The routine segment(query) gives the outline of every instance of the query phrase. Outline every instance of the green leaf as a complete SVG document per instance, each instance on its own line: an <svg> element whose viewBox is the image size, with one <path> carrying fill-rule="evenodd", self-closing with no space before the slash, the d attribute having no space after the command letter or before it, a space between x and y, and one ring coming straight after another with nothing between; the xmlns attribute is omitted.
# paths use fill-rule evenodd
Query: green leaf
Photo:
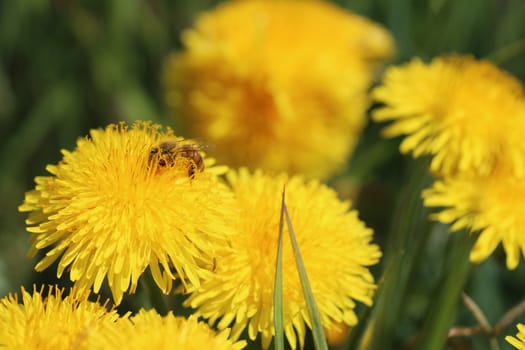
<svg viewBox="0 0 525 350"><path fill-rule="evenodd" d="M370 350L394 348L399 332L400 320L403 319L407 301L407 297L410 293L410 285L420 264L420 260L429 236L431 224L428 220L429 210L422 205L421 190L427 187L431 180L428 171L428 159L420 159L410 164L409 177L400 194L399 200L390 231L388 235L389 239L384 250L383 267L384 271L379 281L379 288L375 298L371 318L367 320L369 326L362 333L353 335L351 345L346 349L352 349L356 348Z"/></svg>
<svg viewBox="0 0 525 350"><path fill-rule="evenodd" d="M284 213L286 217L287 225L292 246L301 283L308 311L312 324L312 331L314 340L315 348L318 349L328 350L328 346L325 337L317 305L314 298L313 294L302 259L297 241L295 235L292 223L285 203L284 190L283 192L283 201L282 205Z"/></svg>
<svg viewBox="0 0 525 350"><path fill-rule="evenodd" d="M279 230L276 263L274 294L274 314L275 340L275 350L284 350L284 338L283 315L283 307L282 284L282 247L283 225L284 204L285 192L285 188L283 188L282 196L281 215L280 213Z"/></svg>
<svg viewBox="0 0 525 350"><path fill-rule="evenodd" d="M453 322L456 312L458 304L472 266L469 260L469 255L475 240L475 235L470 235L469 232L463 231L454 234L452 240L452 246L449 251L448 264L445 269L447 272L436 291L436 295L432 298L433 302L427 316L421 335L421 341L417 348L421 350L439 350L444 348L447 338L447 333Z"/></svg>

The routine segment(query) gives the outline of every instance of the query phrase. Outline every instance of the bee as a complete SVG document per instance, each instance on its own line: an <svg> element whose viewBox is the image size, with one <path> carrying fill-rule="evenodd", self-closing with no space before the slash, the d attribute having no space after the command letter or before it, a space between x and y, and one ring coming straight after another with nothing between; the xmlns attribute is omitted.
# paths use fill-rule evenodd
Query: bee
<svg viewBox="0 0 525 350"><path fill-rule="evenodd" d="M184 159L188 162L188 175L190 178L194 178L196 172L202 172L205 167L203 158L200 152L203 148L197 144L184 144L177 140L167 140L162 142L157 146L152 148L149 155L150 164L157 162L157 166L162 169L172 167L176 164L177 160Z"/></svg>

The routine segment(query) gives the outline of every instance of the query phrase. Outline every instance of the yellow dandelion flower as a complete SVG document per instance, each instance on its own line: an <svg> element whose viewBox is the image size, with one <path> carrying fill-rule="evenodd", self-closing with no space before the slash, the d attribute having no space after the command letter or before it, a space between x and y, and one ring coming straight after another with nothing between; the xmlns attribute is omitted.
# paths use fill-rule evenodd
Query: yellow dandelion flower
<svg viewBox="0 0 525 350"><path fill-rule="evenodd" d="M194 28L184 32L182 39L186 51L168 58L164 74L168 104L183 115L192 134L209 139L216 147L218 159L228 164L325 177L331 174L343 165L353 148L365 122L365 112L368 106L367 90L373 78L376 59L390 58L394 49L392 38L382 27L324 1L285 1L249 0L227 2L198 18Z"/></svg>
<svg viewBox="0 0 525 350"><path fill-rule="evenodd" d="M94 350L117 349L121 348L130 350L155 349L160 350L171 349L200 350L204 349L223 350L239 350L245 347L246 341L235 342L229 339L229 329L218 333L211 329L207 324L200 322L194 317L186 318L174 316L171 312L165 316L161 316L154 309L149 311L141 310L133 317L119 320L116 327L99 328L98 332L88 339L88 348Z"/></svg>
<svg viewBox="0 0 525 350"><path fill-rule="evenodd" d="M524 325L520 323L516 325L516 326L518 330L516 337L511 336L507 336L506 335L505 340L517 349L521 350L525 350L525 325Z"/></svg>
<svg viewBox="0 0 525 350"><path fill-rule="evenodd" d="M21 294L23 304L19 304L18 295L12 294L0 300L0 347L7 349L44 350L56 350L87 349L86 342L91 334L100 328L112 328L119 317L115 310L109 311L103 306L97 303L88 301L85 297L73 293L63 298L63 290L50 287L47 297L43 297L44 287L39 290L35 288L32 295L22 287Z"/></svg>
<svg viewBox="0 0 525 350"><path fill-rule="evenodd" d="M27 221L32 243L30 255L34 256L38 250L48 249L45 256L34 268L41 272L60 257L57 273L59 278L67 269L80 290L92 288L97 293L106 277L116 303L120 304L124 291L134 292L139 278L148 266L160 289L166 293L170 291L173 279L179 276L183 283L198 284L200 279L213 264L214 250L226 245L230 229L225 219L233 208L231 190L217 181L217 174L225 171L224 167L211 166L212 160L203 171L192 142L174 137L172 130L162 131L160 126L142 122L129 127L123 124L110 126L103 130L92 130L89 138L80 138L74 151L63 151L63 160L46 168L53 176L36 177L36 189L29 192L19 210L31 212ZM172 146L175 142L181 147L179 153Z"/></svg>
<svg viewBox="0 0 525 350"><path fill-rule="evenodd" d="M386 136L407 135L402 142L400 148L403 153L411 152L416 157L425 154L432 154L431 170L442 175L473 171L484 175L489 174L500 159L511 164L513 172L520 175L525 174L525 145L522 141L525 130L525 106L523 88L519 81L487 61L477 60L468 56L437 57L428 65L416 59L405 65L391 68L386 71L383 84L373 90L373 98L386 105L374 111L373 118L377 121L393 120L392 124L384 130Z"/></svg>
<svg viewBox="0 0 525 350"><path fill-rule="evenodd" d="M215 273L207 279L188 298L186 305L197 309L197 314L207 318L221 330L232 325L233 338L237 337L247 327L250 339L255 339L260 332L264 349L268 347L275 332L273 324L273 291L281 199L281 193L286 183L287 203L308 276L318 305L323 326L328 331L335 327L340 327L340 321L352 326L358 322L354 309L357 300L370 306L375 288L373 277L367 267L378 262L381 255L379 247L371 243L373 232L358 219L358 213L350 208L350 203L340 201L334 191L316 181L306 182L299 176L290 177L284 174L271 176L258 171L251 173L244 168L236 172L228 172L227 177L234 191L240 211L237 224L238 235L232 241L232 251L217 257ZM311 324L296 267L293 252L289 240L285 238L283 252L283 272L284 328L289 343L294 350L298 343L303 346L306 326Z"/></svg>
<svg viewBox="0 0 525 350"><path fill-rule="evenodd" d="M499 168L489 176L467 176L448 178L438 181L432 187L423 192L425 206L434 206L445 207L442 211L433 215L436 220L445 223L452 223L451 230L453 231L465 228L474 231L479 231L479 235L470 255L471 262L480 262L487 258L497 247L501 243L506 253L506 264L509 269L515 269L519 262L521 252L525 252L525 237L522 232L525 227L525 184L522 178L515 177L508 171Z"/></svg>

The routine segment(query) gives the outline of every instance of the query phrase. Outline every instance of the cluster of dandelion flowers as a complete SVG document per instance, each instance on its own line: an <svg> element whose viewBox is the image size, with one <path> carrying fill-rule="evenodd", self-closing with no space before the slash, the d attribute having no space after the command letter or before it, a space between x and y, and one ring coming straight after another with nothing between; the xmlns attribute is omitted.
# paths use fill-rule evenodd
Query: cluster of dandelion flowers
<svg viewBox="0 0 525 350"><path fill-rule="evenodd" d="M516 326L518 330L516 337L511 336L507 336L506 335L505 340L517 349L521 350L525 350L525 325L524 325L520 323L516 325Z"/></svg>
<svg viewBox="0 0 525 350"><path fill-rule="evenodd" d="M382 85L374 89L372 93L374 99L385 106L374 111L373 118L377 121L394 121L384 131L385 135L390 136L406 135L400 146L402 153L410 152L416 157L426 154L432 155L431 170L440 175L445 176L460 173L474 172L483 175L488 175L499 162L506 162L514 174L525 175L525 145L522 141L525 133L525 100L521 82L489 62L468 56L448 56L435 59L427 65L417 58L407 64L386 70Z"/></svg>
<svg viewBox="0 0 525 350"><path fill-rule="evenodd" d="M216 147L217 158L226 164L324 177L334 173L346 160L353 148L365 122L365 114L368 104L367 90L372 81L378 60L390 57L394 50L393 40L384 28L324 1L296 1L248 0L226 2L199 17L194 27L184 32L182 39L185 50L170 57L167 61L164 73L167 103L183 116L191 134L209 139Z"/></svg>
<svg viewBox="0 0 525 350"><path fill-rule="evenodd" d="M224 350L239 350L245 347L246 341L233 341L229 339L229 329L218 333L211 329L207 324L200 322L194 317L186 318L174 316L171 312L164 316L159 315L155 310L140 310L137 314L129 318L122 319L113 327L105 327L89 338L87 347L94 350L117 349L122 348L131 350L154 349L161 350L176 349L199 350L203 349Z"/></svg>
<svg viewBox="0 0 525 350"><path fill-rule="evenodd" d="M62 151L63 159L56 165L49 165L46 170L53 175L37 177L35 190L28 192L19 210L30 212L27 222L32 242L30 255L34 256L38 250L48 249L43 259L34 268L41 272L60 257L57 273L59 278L67 269L79 289L92 288L97 293L106 277L115 302L119 304L125 291L134 292L139 278L148 266L160 290L166 293L171 289L173 280L178 277L185 283L198 285L201 278L213 264L215 250L227 246L228 235L231 231L227 218L233 216L233 202L230 190L218 181L218 175L226 168L212 165L213 161L204 159L208 163L204 171L198 171L190 157L178 157L170 166L157 146L166 140L192 146L187 140L177 139L169 129L165 131L158 125L140 121L130 127L123 124L109 126L105 129L92 130L89 137L79 139L75 151Z"/></svg>
<svg viewBox="0 0 525 350"><path fill-rule="evenodd" d="M525 227L525 183L523 179L515 176L507 169L499 167L491 175L487 176L470 175L451 177L439 180L431 188L423 191L424 203L427 206L444 208L439 212L433 215L434 219L447 224L452 224L451 230L467 229L480 234L470 254L471 262L481 262L491 255L501 242L506 255L506 264L509 269L515 269L519 263L520 256L525 250L525 237L522 232Z"/></svg>
<svg viewBox="0 0 525 350"><path fill-rule="evenodd" d="M235 195L240 212L237 221L237 234L231 243L232 251L217 257L215 273L201 283L201 287L194 290L185 303L196 309L197 314L206 318L221 330L231 325L234 339L247 327L249 337L254 340L260 332L263 348L268 347L275 333L273 323L273 292L282 189L286 184L286 202L305 266L319 309L323 327L328 330L339 325L340 321L352 326L358 321L354 311L356 300L370 305L375 288L374 279L367 267L378 262L381 254L378 246L371 243L373 232L358 219L358 213L350 208L350 202L340 201L334 191L316 181L307 182L299 176L290 177L285 174L271 176L258 170L252 173L242 167L239 171L231 171L226 175ZM283 275L284 327L287 338L292 348L296 348L298 342L303 347L306 325L311 325L304 299L292 249L289 240L285 237L283 251Z"/></svg>
<svg viewBox="0 0 525 350"><path fill-rule="evenodd" d="M114 326L119 317L115 310L109 311L102 305L90 301L78 294L73 293L63 298L63 289L50 287L45 297L43 286L40 290L34 289L32 294L21 288L22 301L20 305L17 294L12 294L0 300L0 347L8 349L60 350L79 349L86 349L86 342L90 333L102 328L109 329Z"/></svg>

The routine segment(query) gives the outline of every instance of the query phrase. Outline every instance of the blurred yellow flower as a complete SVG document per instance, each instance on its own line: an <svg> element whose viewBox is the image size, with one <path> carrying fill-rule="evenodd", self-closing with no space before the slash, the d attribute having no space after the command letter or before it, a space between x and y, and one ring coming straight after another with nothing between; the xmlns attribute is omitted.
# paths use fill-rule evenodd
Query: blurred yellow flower
<svg viewBox="0 0 525 350"><path fill-rule="evenodd" d="M134 292L141 275L148 266L160 290L166 293L170 291L173 279L179 277L183 283L199 285L199 280L213 264L215 250L227 246L227 236L231 230L225 219L233 216L233 202L230 189L217 181L217 174L225 171L225 167L214 167L209 159L206 169L201 173L191 156L192 143L175 137L170 129L163 133L160 126L141 121L128 128L125 124L111 125L104 130L92 130L89 138L80 138L73 152L63 150L63 159L56 165L48 165L47 170L53 175L36 177L36 189L27 193L20 211L30 212L27 223L32 242L30 255L34 256L38 250L49 249L35 268L38 272L44 270L60 257L57 273L59 278L67 269L79 289L92 289L97 293L106 277L115 302L119 304L125 291ZM164 142L185 145L187 154L170 159L170 154L160 147Z"/></svg>
<svg viewBox="0 0 525 350"><path fill-rule="evenodd" d="M392 124L384 130L386 136L407 135L399 147L403 153L411 152L416 157L426 154L432 155L431 170L440 175L450 175L459 172L471 172L486 175L500 162L508 163L513 173L525 176L525 143L522 138L525 133L525 102L523 88L519 81L487 61L477 60L468 56L437 57L428 65L416 59L403 66L389 68L385 73L383 84L373 90L373 99L386 105L374 111L373 118L377 121L393 120Z"/></svg>
<svg viewBox="0 0 525 350"><path fill-rule="evenodd" d="M518 330L516 337L511 336L507 336L506 335L505 340L512 345L517 349L521 350L525 350L525 325L524 325L520 323L516 325L516 326Z"/></svg>
<svg viewBox="0 0 525 350"><path fill-rule="evenodd" d="M424 205L434 207L445 207L441 212L434 214L434 219L444 223L452 223L451 230L453 231L465 228L475 232L479 231L479 235L470 255L471 262L480 262L487 258L497 247L501 243L506 253L506 264L509 269L515 269L519 262L520 256L525 250L525 235L523 234L525 226L525 181L521 178L515 177L507 170L499 168L489 176L467 176L448 178L435 182L432 188L423 191Z"/></svg>
<svg viewBox="0 0 525 350"><path fill-rule="evenodd" d="M340 201L334 191L316 181L306 182L299 176L290 177L284 174L269 176L258 170L253 173L244 168L236 172L231 171L226 175L234 191L240 211L237 224L238 235L231 242L232 252L217 256L215 273L205 280L188 298L186 305L197 309L197 313L223 329L232 325L233 337L237 337L247 327L250 339L255 339L261 333L263 348L268 347L275 332L273 322L273 292L282 189L286 184L287 203L308 276L317 302L323 327L328 331L335 327L340 328L340 321L352 326L358 322L354 309L357 300L370 306L376 286L368 267L377 263L381 255L379 247L371 243L373 232L359 220L357 211L350 209L350 202ZM288 239L284 239L283 262L283 274L284 328L288 341L294 350L298 342L303 347L306 325L311 325L296 267L292 248Z"/></svg>
<svg viewBox="0 0 525 350"><path fill-rule="evenodd" d="M328 345L332 347L342 347L347 339L351 331L351 327L347 325L343 322L339 322L338 324L334 324L331 329L325 330L325 337Z"/></svg>
<svg viewBox="0 0 525 350"><path fill-rule="evenodd" d="M181 317L176 317L170 312L165 316L161 316L154 309L149 311L141 310L133 317L120 320L116 326L102 328L88 340L88 348L94 350L118 349L135 350L151 349L160 350L182 349L187 350L201 350L205 349L216 350L239 350L245 347L245 341L234 342L229 339L229 329L218 333L211 329L207 324L200 322L193 316L188 319Z"/></svg>
<svg viewBox="0 0 525 350"><path fill-rule="evenodd" d="M0 300L0 347L7 349L42 350L56 350L87 349L86 342L90 334L101 328L109 329L114 326L119 317L115 310L107 311L104 306L94 302L90 302L79 294L71 294L63 298L63 291L57 288L50 287L46 297L43 286L39 291L35 289L31 295L22 286L21 295L23 304L19 304L18 295L12 294Z"/></svg>
<svg viewBox="0 0 525 350"><path fill-rule="evenodd" d="M367 91L373 79L377 60L393 56L394 43L388 32L378 25L327 2L319 1L289 1L249 0L226 2L199 17L193 29L185 30L182 40L186 50L169 58L165 67L164 76L168 104L182 115L193 136L204 137L216 146L218 160L232 165L300 173L316 177L327 177L342 167L350 154L365 123L365 112L369 104Z"/></svg>

